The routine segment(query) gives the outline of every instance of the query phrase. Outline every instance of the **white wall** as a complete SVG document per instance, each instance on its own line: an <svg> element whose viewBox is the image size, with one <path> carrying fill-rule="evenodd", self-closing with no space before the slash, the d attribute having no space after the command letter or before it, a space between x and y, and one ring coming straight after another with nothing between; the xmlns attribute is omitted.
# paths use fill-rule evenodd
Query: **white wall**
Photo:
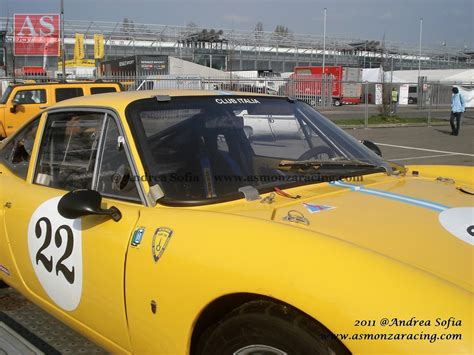
<svg viewBox="0 0 474 355"><path fill-rule="evenodd" d="M173 57L169 57L169 75L191 75L203 77L218 78L228 78L229 74L225 72L219 70L194 63L177 58Z"/></svg>
<svg viewBox="0 0 474 355"><path fill-rule="evenodd" d="M427 76L427 81L431 81L445 83L453 83L474 84L474 69L448 69L446 70L422 70L420 73L421 76ZM397 71L393 71L392 83L418 83L418 70L399 70ZM374 82L381 82L382 74L381 68L372 68L370 69L363 69L363 81ZM385 78L385 82L391 82L392 72L386 71L384 74Z"/></svg>

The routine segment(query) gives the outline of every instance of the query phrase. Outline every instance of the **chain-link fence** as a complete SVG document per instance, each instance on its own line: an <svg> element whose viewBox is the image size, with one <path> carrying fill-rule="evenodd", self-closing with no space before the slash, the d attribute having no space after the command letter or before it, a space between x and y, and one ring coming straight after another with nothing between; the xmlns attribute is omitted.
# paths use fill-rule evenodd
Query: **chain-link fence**
<svg viewBox="0 0 474 355"><path fill-rule="evenodd" d="M287 96L295 97L313 106L331 120L342 125L355 126L413 124L446 124L450 117L452 86L458 86L465 99L468 109L464 116L467 124L474 115L469 107L474 107L474 83L446 83L421 81L412 83L362 82L338 81L329 76L320 78L289 75L285 77L274 73L263 77L245 76L236 72L223 72L222 77L207 77L196 75L163 75L159 72L140 75L131 73L82 75L78 74L67 76L68 82L87 81L120 82L126 91L167 89L190 90L214 90L224 92L240 92ZM0 77L0 91L5 91L6 87L13 83L58 82L57 78L30 75L18 77Z"/></svg>

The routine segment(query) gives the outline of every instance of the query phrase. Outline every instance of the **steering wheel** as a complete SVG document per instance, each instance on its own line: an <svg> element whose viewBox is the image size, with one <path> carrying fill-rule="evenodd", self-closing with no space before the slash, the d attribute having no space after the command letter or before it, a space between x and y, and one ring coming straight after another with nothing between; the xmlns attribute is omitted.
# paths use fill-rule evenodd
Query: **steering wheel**
<svg viewBox="0 0 474 355"><path fill-rule="evenodd" d="M326 146L315 146L317 147L313 147L301 155L298 159L299 160L305 160L318 159L324 160L334 158L337 156L334 151L330 148ZM321 156L323 156L323 159L321 159L320 155ZM325 154L327 158L324 157Z"/></svg>

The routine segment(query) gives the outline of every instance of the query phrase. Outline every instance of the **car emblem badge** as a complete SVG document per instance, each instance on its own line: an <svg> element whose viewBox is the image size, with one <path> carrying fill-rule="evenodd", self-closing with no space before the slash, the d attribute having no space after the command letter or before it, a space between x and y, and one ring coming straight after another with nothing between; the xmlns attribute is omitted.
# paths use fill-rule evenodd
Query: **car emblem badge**
<svg viewBox="0 0 474 355"><path fill-rule="evenodd" d="M152 252L153 258L155 263L160 259L166 249L173 232L170 228L164 227L159 227L155 232L152 241Z"/></svg>
<svg viewBox="0 0 474 355"><path fill-rule="evenodd" d="M145 232L145 228L143 227L138 227L135 231L132 238L131 243L131 247L138 247L141 243L143 236Z"/></svg>
<svg viewBox="0 0 474 355"><path fill-rule="evenodd" d="M303 203L304 207L311 213L315 213L327 210L330 210L335 208L334 206L322 205L318 205L306 203Z"/></svg>

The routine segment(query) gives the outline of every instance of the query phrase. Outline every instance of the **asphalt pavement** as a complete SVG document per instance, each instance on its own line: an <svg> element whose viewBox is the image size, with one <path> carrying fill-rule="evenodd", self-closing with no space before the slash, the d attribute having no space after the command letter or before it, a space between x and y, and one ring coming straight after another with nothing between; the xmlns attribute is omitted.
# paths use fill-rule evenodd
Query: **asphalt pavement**
<svg viewBox="0 0 474 355"><path fill-rule="evenodd" d="M440 125L438 126L382 128L352 129L345 130L351 135L360 140L370 140L377 144L380 148L385 159L406 165L413 164L464 165L474 166L474 125L462 125L459 136L450 136L451 130L449 125Z"/></svg>

